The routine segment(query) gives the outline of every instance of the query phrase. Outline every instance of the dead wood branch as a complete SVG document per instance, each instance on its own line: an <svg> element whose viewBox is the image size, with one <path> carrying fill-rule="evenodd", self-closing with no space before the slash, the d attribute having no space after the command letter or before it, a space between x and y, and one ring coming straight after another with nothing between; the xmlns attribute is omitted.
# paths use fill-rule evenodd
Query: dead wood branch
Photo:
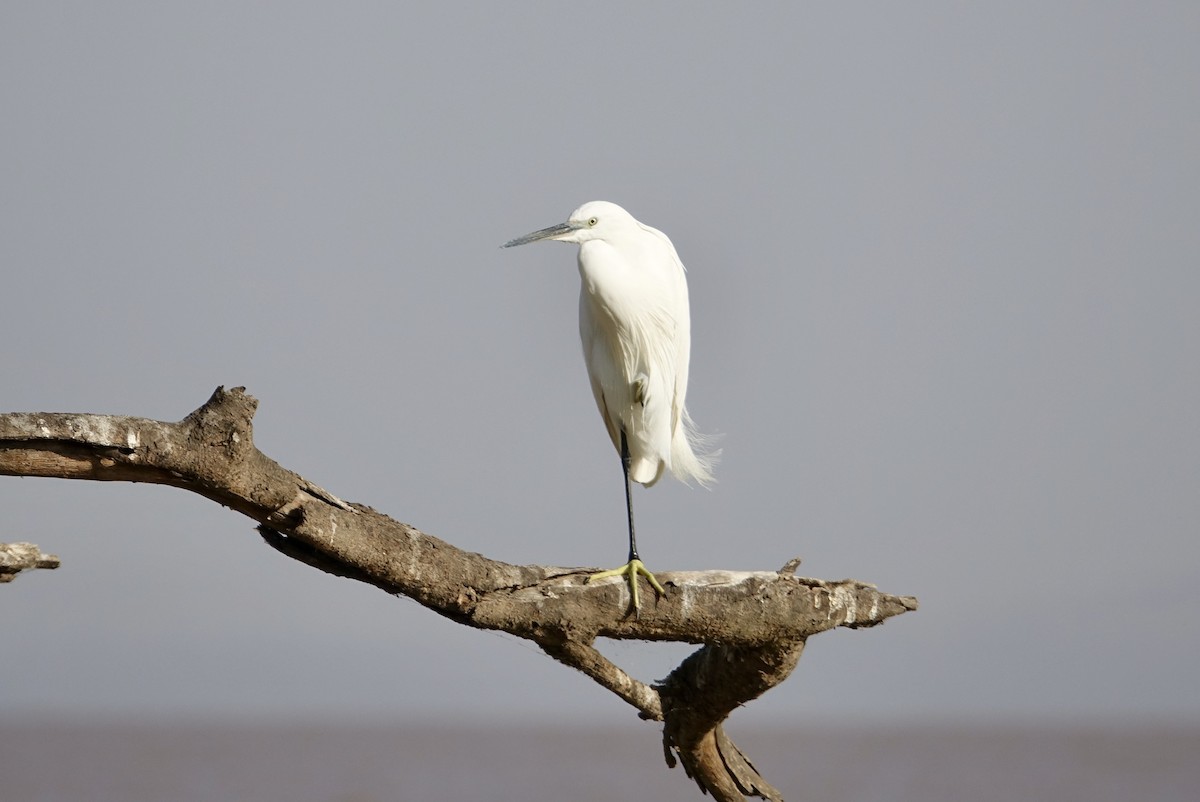
<svg viewBox="0 0 1200 802"><path fill-rule="evenodd" d="M449 619L477 628L500 630L534 641L554 659L578 669L636 708L643 718L664 722L664 743L671 766L676 755L702 789L722 801L750 795L781 799L725 734L721 725L731 711L783 681L791 673L809 636L838 626L869 627L916 607L916 599L880 593L874 586L852 580L833 582L795 577L796 560L773 572L658 572L669 592L634 617L623 613L630 601L623 580L584 584L593 568L508 564L460 549L365 506L348 503L268 458L254 446L251 421L258 403L241 388L219 388L203 406L177 423L130 417L86 414L16 413L0 415L0 475L159 483L190 490L257 520L264 541L282 553L327 572L374 585L390 593L406 595ZM657 687L637 681L604 657L593 647L596 637L704 644Z"/></svg>
<svg viewBox="0 0 1200 802"><path fill-rule="evenodd" d="M51 569L58 568L60 564L59 558L55 555L43 554L35 544L23 542L0 543L0 583L11 582L21 571L37 569Z"/></svg>

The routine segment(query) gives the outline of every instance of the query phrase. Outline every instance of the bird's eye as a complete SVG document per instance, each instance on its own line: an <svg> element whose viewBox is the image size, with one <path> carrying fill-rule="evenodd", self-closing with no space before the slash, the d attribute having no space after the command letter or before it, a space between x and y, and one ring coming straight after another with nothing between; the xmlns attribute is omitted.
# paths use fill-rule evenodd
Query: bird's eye
<svg viewBox="0 0 1200 802"><path fill-rule="evenodd" d="M598 222L598 217L590 217L586 224L590 227L594 227Z"/></svg>

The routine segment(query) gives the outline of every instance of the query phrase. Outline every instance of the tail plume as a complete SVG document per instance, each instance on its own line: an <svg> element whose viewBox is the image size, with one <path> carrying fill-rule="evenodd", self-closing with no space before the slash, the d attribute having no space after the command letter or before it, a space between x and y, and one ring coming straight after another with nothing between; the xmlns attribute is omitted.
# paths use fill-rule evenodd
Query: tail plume
<svg viewBox="0 0 1200 802"><path fill-rule="evenodd" d="M685 483L690 483L693 479L702 486L708 486L714 482L713 470L721 455L721 450L712 448L720 436L703 434L697 431L695 425L685 408L681 415L680 424L674 433L671 448L671 472L676 478Z"/></svg>

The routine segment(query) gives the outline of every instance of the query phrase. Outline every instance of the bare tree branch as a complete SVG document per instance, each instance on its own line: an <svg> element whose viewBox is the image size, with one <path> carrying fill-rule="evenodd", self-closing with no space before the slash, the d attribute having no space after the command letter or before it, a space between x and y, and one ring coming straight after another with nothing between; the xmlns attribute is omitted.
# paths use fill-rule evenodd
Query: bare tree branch
<svg viewBox="0 0 1200 802"><path fill-rule="evenodd" d="M0 583L11 582L21 571L37 569L51 569L58 568L60 564L59 558L55 555L43 554L35 544L23 542L14 543L0 543Z"/></svg>
<svg viewBox="0 0 1200 802"><path fill-rule="evenodd" d="M257 520L263 541L282 553L330 573L372 584L390 593L406 595L447 618L472 627L505 631L535 642L552 658L578 669L637 709L643 718L664 722L664 744L670 766L677 757L702 790L721 800L737 800L746 795L782 799L723 732L722 723L731 711L788 678L809 636L838 626L871 627L894 615L916 609L916 599L880 593L874 586L853 580L833 582L795 577L796 560L773 572L658 572L669 593L643 608L640 618L628 615L629 591L622 579L585 584L593 568L512 565L463 550L362 505L349 503L269 459L254 446L251 421L258 403L241 389L218 388L208 402L179 422L169 423L134 417L81 414L15 413L0 415L0 475L160 483L188 489ZM657 687L637 681L594 649L596 637L704 644Z"/></svg>

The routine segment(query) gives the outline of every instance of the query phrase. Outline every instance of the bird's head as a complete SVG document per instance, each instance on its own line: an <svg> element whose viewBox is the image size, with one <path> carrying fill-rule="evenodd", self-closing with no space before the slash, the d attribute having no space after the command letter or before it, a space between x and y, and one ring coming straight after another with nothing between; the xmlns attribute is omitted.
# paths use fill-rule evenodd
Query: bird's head
<svg viewBox="0 0 1200 802"><path fill-rule="evenodd" d="M619 205L605 201L593 201L584 204L572 213L566 222L533 232L505 243L504 247L511 247L543 240L550 240L573 243L581 243L596 239L613 240L623 232L637 227L637 221Z"/></svg>

